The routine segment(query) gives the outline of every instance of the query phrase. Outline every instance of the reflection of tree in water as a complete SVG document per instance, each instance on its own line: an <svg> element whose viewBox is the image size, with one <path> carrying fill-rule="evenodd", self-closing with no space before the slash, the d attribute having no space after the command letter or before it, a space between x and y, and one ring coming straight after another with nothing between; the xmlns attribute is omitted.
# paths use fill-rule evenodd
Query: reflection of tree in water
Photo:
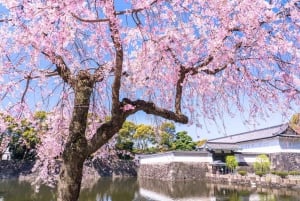
<svg viewBox="0 0 300 201"><path fill-rule="evenodd" d="M299 197L294 197L286 195L277 195L269 193L263 192L265 193L260 192L259 194L258 192L259 198L260 200L258 201L299 201Z"/></svg>
<svg viewBox="0 0 300 201"><path fill-rule="evenodd" d="M249 197L250 193L249 191L242 191L240 192L235 189L225 188L220 187L218 186L214 186L213 188L214 194L216 198L216 201L249 201Z"/></svg>
<svg viewBox="0 0 300 201"><path fill-rule="evenodd" d="M209 190L205 182L203 181L173 181L163 181L148 179L144 179L140 178L138 181L139 185L139 187L154 192L165 195L172 198L177 198L196 197L209 197Z"/></svg>
<svg viewBox="0 0 300 201"><path fill-rule="evenodd" d="M101 178L98 183L91 188L87 189L83 189L80 196L80 201L129 201L134 200L135 193L138 191L138 187L137 183L136 178L123 178L125 179L119 178L115 179L109 178Z"/></svg>
<svg viewBox="0 0 300 201"><path fill-rule="evenodd" d="M3 196L5 201L54 201L56 200L55 193L54 195L55 190L48 187L42 186L40 188L38 193L35 193L34 188L35 187L29 184L31 183L25 182L19 182L16 180L2 180L4 181L0 181L0 197Z"/></svg>

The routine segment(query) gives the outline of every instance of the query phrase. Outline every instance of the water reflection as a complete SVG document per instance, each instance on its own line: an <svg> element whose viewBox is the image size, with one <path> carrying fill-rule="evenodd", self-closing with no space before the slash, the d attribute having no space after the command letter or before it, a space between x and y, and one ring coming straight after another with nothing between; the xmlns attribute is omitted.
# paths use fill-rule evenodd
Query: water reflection
<svg viewBox="0 0 300 201"><path fill-rule="evenodd" d="M276 189L252 188L234 185L224 185L214 184L208 183L204 181L193 181L171 182L164 182L160 181L139 179L139 194L143 197L149 200L160 201L227 201L299 201L300 193L296 191L292 190L284 189Z"/></svg>
<svg viewBox="0 0 300 201"><path fill-rule="evenodd" d="M82 190L80 198L81 201L121 201L130 201L134 200L136 196L136 192L138 192L138 185L136 179L137 178L120 178L114 179L108 178L104 178L100 180L91 188Z"/></svg>
<svg viewBox="0 0 300 201"><path fill-rule="evenodd" d="M81 192L80 201L298 201L300 196L300 192L288 189L270 189L258 188L256 189L239 186L229 185L222 185L210 184L204 181L165 182L161 181L131 178L121 179L104 178L96 182L91 182L83 188ZM19 182L15 180L4 181L0 181L0 201L56 201L55 189L51 189L42 185L38 193L36 193L31 185L25 182Z"/></svg>

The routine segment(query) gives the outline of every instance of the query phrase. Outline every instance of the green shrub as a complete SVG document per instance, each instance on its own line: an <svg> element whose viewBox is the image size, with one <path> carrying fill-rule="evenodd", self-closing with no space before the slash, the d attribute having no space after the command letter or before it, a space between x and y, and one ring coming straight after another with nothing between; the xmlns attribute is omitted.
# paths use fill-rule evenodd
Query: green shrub
<svg viewBox="0 0 300 201"><path fill-rule="evenodd" d="M226 165L228 168L229 169L233 172L233 170L235 170L238 165L238 163L236 157L232 155L233 156L226 156Z"/></svg>
<svg viewBox="0 0 300 201"><path fill-rule="evenodd" d="M275 170L273 170L269 173L276 175L277 175L277 171Z"/></svg>
<svg viewBox="0 0 300 201"><path fill-rule="evenodd" d="M261 177L265 175L267 173L260 171L255 171L255 174Z"/></svg>
<svg viewBox="0 0 300 201"><path fill-rule="evenodd" d="M291 175L295 175L293 176L297 175L300 175L300 172L298 171L289 171L288 174Z"/></svg>
<svg viewBox="0 0 300 201"><path fill-rule="evenodd" d="M243 170L239 170L238 173L239 174L242 176L243 176L247 175L247 171Z"/></svg>
<svg viewBox="0 0 300 201"><path fill-rule="evenodd" d="M254 166L255 173L256 172L263 172L264 174L268 172L270 170L270 166L271 164L269 159L267 155L263 154L256 156L256 161L255 161L253 166Z"/></svg>
<svg viewBox="0 0 300 201"><path fill-rule="evenodd" d="M282 178L286 178L286 177L288 174L288 172L284 171L278 171L276 174Z"/></svg>

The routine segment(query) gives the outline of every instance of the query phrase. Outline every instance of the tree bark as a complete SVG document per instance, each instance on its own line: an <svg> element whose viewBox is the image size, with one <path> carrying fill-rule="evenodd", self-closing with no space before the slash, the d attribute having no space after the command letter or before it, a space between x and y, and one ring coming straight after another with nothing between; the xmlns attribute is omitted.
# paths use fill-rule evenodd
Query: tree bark
<svg viewBox="0 0 300 201"><path fill-rule="evenodd" d="M77 77L74 88L75 94L74 103L74 107L70 124L69 129L69 133L64 150L62 154L62 162L59 179L58 188L58 201L77 201L79 196L82 178L83 164L88 155L88 151L87 140L85 136L87 125L88 115L90 102L90 98L93 90L94 83L91 76L88 71L80 71Z"/></svg>
<svg viewBox="0 0 300 201"><path fill-rule="evenodd" d="M62 164L61 169L59 180L58 189L58 201L77 201L79 197L80 190L82 178L82 174L83 168L84 159L83 158L79 159L76 159L76 153L72 153L71 155L69 152L69 159L65 159Z"/></svg>

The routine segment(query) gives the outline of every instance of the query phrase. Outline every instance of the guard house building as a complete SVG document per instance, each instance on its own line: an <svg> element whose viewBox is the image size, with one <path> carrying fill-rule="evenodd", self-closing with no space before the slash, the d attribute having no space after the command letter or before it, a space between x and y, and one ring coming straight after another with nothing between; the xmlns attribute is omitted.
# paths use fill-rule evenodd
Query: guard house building
<svg viewBox="0 0 300 201"><path fill-rule="evenodd" d="M257 156L261 154L265 154L269 156L273 169L295 170L299 170L300 166L300 134L297 133L287 124L280 125L238 134L214 139L208 140L205 146L204 145L205 149L212 153L213 161L218 161L225 162L226 155L235 155L240 165L248 165L254 162Z"/></svg>

